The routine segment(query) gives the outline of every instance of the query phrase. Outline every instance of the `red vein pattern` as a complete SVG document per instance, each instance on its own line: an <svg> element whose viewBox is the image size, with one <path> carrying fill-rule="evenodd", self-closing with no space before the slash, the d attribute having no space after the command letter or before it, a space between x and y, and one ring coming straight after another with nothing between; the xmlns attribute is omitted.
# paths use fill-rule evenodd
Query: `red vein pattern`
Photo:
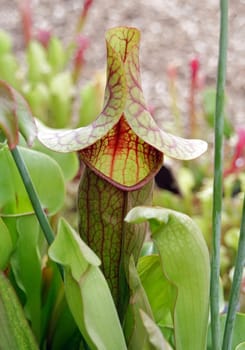
<svg viewBox="0 0 245 350"><path fill-rule="evenodd" d="M162 164L163 154L179 159L193 159L202 154L207 148L206 142L199 140L189 140L169 134L160 129L147 109L142 90L141 84L139 60L139 48L140 32L134 28L120 27L109 30L106 34L107 50L108 55L107 64L107 74L108 78L103 111L93 123L85 127L73 130L54 130L40 126L39 140L51 149L62 152L66 152L79 150L81 159L100 176L106 179L119 188L126 190L134 190L141 187L152 178Z"/></svg>
<svg viewBox="0 0 245 350"><path fill-rule="evenodd" d="M135 134L129 126L123 116L122 116L119 122L106 135L91 146L81 151L80 152L81 159L92 169L98 174L106 179L119 188L126 190L134 190L141 187L152 178L159 169L163 161L163 157L162 153L146 143Z"/></svg>
<svg viewBox="0 0 245 350"><path fill-rule="evenodd" d="M126 277L128 272L128 262L131 254L137 262L145 236L146 224L128 224L124 222L124 218L129 210L137 205L150 204L151 200L152 186L152 182L148 183L142 190L129 192L122 191L99 177L92 171L88 168L86 168L80 185L78 203L79 213L79 231L82 238L94 251L100 258L102 263L101 267L112 291L115 303L119 307L124 303L121 292L127 289ZM126 273L123 272L125 266Z"/></svg>

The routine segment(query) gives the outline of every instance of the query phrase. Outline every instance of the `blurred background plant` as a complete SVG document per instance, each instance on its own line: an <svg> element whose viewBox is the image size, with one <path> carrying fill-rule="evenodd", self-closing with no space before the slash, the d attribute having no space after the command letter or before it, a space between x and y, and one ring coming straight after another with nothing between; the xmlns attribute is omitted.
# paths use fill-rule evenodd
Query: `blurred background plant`
<svg viewBox="0 0 245 350"><path fill-rule="evenodd" d="M183 122L178 104L178 78L177 67L171 66L168 71L169 89L173 116L175 117L175 127L181 132L186 124L186 136L192 138L196 137L205 138L210 144L209 152L201 159L191 163L184 162L176 164L167 159L163 168L156 177L156 188L154 198L154 204L178 210L191 216L198 224L204 234L207 244L211 248L212 226L212 206L213 166L210 155L213 151L213 142L212 138L214 125L215 103L215 87L206 86L204 76L200 74L200 62L196 57L190 61L189 88L189 118ZM245 187L245 127L237 128L233 125L229 116L225 115L224 127L225 147L225 161L223 198L221 264L221 274L225 296L229 294L232 272L236 255L242 207L242 197Z"/></svg>
<svg viewBox="0 0 245 350"><path fill-rule="evenodd" d="M22 21L22 29L25 46L21 49L24 53L23 59L19 58L13 47L13 39L7 31L0 30L0 78L6 81L24 95L28 102L34 115L46 124L55 128L77 127L86 125L98 115L102 106L105 82L105 76L104 71L96 71L84 85L80 86L79 82L86 67L86 51L94 45L83 33L84 25L93 2L88 0L83 3L74 34L69 43L65 43L50 30L38 29L33 22L30 2L27 0L20 2L20 14ZM188 107L187 120L183 120L180 105L180 95L178 66L172 64L167 70L168 86L168 92L170 100L170 114L175 117L171 126L173 133L192 138L200 137L206 139L210 145L209 152L199 161L178 163L165 159L164 166L156 177L156 185L154 197L154 204L183 212L195 219L204 234L207 243L210 248L212 227L212 182L213 176L212 151L215 103L215 88L205 82L205 74L201 70L201 63L199 57L195 57L189 61L189 77L187 81L188 91L187 103ZM245 124L237 128L233 125L231 116L226 115L224 132L225 140L225 163L223 196L224 197L222 231L221 274L225 296L228 296L237 246L242 202L241 197L245 187ZM67 157L53 153L36 143L33 148L50 155L60 164L66 181L66 189L68 193L65 206L62 212L76 228L76 202L75 195L77 187L76 175L79 171L79 165L75 154ZM245 292L243 287L241 293L241 310L244 311ZM148 107L154 115L154 105ZM54 226L56 220L55 215L53 221Z"/></svg>

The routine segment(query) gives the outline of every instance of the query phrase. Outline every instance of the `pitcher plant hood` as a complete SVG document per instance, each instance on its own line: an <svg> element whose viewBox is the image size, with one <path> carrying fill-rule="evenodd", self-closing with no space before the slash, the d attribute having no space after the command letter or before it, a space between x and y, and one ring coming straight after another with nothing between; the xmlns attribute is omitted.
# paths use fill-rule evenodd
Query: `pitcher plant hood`
<svg viewBox="0 0 245 350"><path fill-rule="evenodd" d="M79 151L80 156L84 163L100 176L119 188L125 190L136 190L152 179L162 164L164 155L178 159L187 160L196 158L207 150L207 142L200 140L188 140L168 133L160 128L148 110L145 101L141 84L139 57L140 32L136 28L118 27L107 31L106 35L107 57L107 80L104 99L104 106L101 113L90 125L71 130L65 129L52 129L38 123L38 138L46 147L59 152Z"/></svg>

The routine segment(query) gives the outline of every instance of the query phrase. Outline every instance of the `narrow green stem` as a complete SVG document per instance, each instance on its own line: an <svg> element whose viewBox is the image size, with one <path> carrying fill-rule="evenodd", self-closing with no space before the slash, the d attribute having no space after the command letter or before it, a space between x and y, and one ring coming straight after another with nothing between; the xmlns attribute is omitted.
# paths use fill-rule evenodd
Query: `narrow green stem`
<svg viewBox="0 0 245 350"><path fill-rule="evenodd" d="M212 221L213 225L212 255L211 270L211 281L210 298L211 320L212 349L219 350L220 348L220 332L219 309L219 284L220 262L220 249L221 227L222 195L223 160L223 140L224 118L224 95L226 75L226 63L228 35L228 0L220 0L220 29L219 50L218 71L217 76L216 99L215 124L215 155L214 174L213 197L213 217Z"/></svg>
<svg viewBox="0 0 245 350"><path fill-rule="evenodd" d="M54 234L50 224L48 220L47 216L44 211L39 200L38 196L34 187L28 171L26 167L23 159L20 153L19 152L17 147L13 148L15 149L11 149L11 153L18 169L29 197L38 220L47 241L50 246L53 241L54 241ZM59 270L61 274L62 279L63 277L63 269L61 265L58 265Z"/></svg>
<svg viewBox="0 0 245 350"><path fill-rule="evenodd" d="M34 210L44 234L47 241L49 245L53 242L54 238L54 234L47 217L42 207L35 189L34 187L28 171L26 167L23 159L20 153L19 152L17 147L13 148L11 152L22 179L25 187L28 194Z"/></svg>
<svg viewBox="0 0 245 350"><path fill-rule="evenodd" d="M232 343L232 336L234 325L237 307L239 301L240 289L242 278L243 270L245 263L245 194L244 196L243 207L240 234L236 261L231 292L229 304L226 321L224 334L223 341L222 350L230 350Z"/></svg>

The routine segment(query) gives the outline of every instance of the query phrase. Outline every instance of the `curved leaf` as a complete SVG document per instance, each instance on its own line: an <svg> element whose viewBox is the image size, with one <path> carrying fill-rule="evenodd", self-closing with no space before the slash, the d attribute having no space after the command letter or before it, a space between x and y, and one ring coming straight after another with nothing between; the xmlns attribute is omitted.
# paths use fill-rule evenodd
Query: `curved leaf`
<svg viewBox="0 0 245 350"><path fill-rule="evenodd" d="M41 323L41 302L42 280L42 263L38 243L40 238L39 235L40 230L38 222L34 214L16 218L16 228L18 235L15 250L11 258L11 264L17 284L24 293L26 298L24 309L25 308L26 315L30 322L34 333L39 342L40 341Z"/></svg>
<svg viewBox="0 0 245 350"><path fill-rule="evenodd" d="M1 81L0 82L0 128L3 130L6 137L8 141L10 148L14 148L17 145L18 141L18 126L17 117L14 111L14 101L13 103L14 98L12 92L12 91L9 86L5 82Z"/></svg>
<svg viewBox="0 0 245 350"><path fill-rule="evenodd" d="M121 327L109 288L99 267L100 261L90 248L83 242L75 231L62 219L59 225L58 234L54 242L49 249L49 255L53 261L60 263L65 267L64 285L68 304L75 320L79 328L91 349L121 350L120 349L126 350L126 346Z"/></svg>
<svg viewBox="0 0 245 350"><path fill-rule="evenodd" d="M130 291L130 298L129 305L124 323L124 332L127 340L128 350L141 349L149 349L150 347L149 335L146 331L142 317L142 312L147 315L150 320L154 323L152 311L146 294L143 288L138 274L135 265L132 255L129 262L129 278L128 276Z"/></svg>
<svg viewBox="0 0 245 350"><path fill-rule="evenodd" d="M244 343L245 341L245 314L243 313L236 313L234 329L233 330L232 342L231 349L233 349L237 350L237 346L239 350L240 350L238 346L242 343ZM224 314L220 316L220 324L221 328L220 337L221 337L220 342L222 342L222 338L224 333L226 319L226 315ZM208 343L207 350L214 350L212 349L211 334L211 330L209 326Z"/></svg>
<svg viewBox="0 0 245 350"><path fill-rule="evenodd" d="M6 278L2 272L0 272L0 335L0 345L2 349L17 349L34 350L38 350L38 347L23 312L23 310L17 298L14 290L7 278Z"/></svg>
<svg viewBox="0 0 245 350"><path fill-rule="evenodd" d="M125 220L134 223L149 220L152 236L160 255L163 273L176 287L178 291L176 302L173 315L176 346L176 350L188 350L193 349L206 350L206 344L209 304L209 284L210 266L208 250L201 232L191 219L185 215L169 210L161 208L141 207L136 207L129 212Z"/></svg>
<svg viewBox="0 0 245 350"><path fill-rule="evenodd" d="M26 140L28 144L32 144L36 136L36 126L27 102L24 99L19 93L4 81L0 80L0 129L2 128L7 138L9 146L12 149L17 145L18 141L18 132L19 130Z"/></svg>
<svg viewBox="0 0 245 350"><path fill-rule="evenodd" d="M167 344L159 328L158 327L148 315L147 313L146 313L142 310L140 310L140 315L145 329L147 333L149 338L149 342L151 346L150 349L159 350L166 350Z"/></svg>
<svg viewBox="0 0 245 350"><path fill-rule="evenodd" d="M13 249L13 245L11 236L9 231L7 227L1 217L0 218L0 243L1 241L0 248L0 270L4 270L6 267L9 260L10 255Z"/></svg>
<svg viewBox="0 0 245 350"><path fill-rule="evenodd" d="M48 156L42 153L24 148L18 147L27 166L43 207L45 208L50 215L56 213L61 207L63 205L65 192L64 181L61 171L57 163ZM32 206L18 171L10 153L6 146L0 149L0 189L0 215L18 215L22 214L33 213Z"/></svg>
<svg viewBox="0 0 245 350"><path fill-rule="evenodd" d="M245 342L243 342L239 344L235 349L236 350L245 350Z"/></svg>
<svg viewBox="0 0 245 350"><path fill-rule="evenodd" d="M53 151L44 146L39 142L35 142L32 148L49 156L55 160L59 165L63 173L64 179L67 181L71 180L75 177L78 172L79 168L79 163L77 153L73 152L69 153L62 153Z"/></svg>
<svg viewBox="0 0 245 350"><path fill-rule="evenodd" d="M138 264L138 270L142 285L146 293L152 309L155 319L160 328L169 327L173 327L173 320L171 314L173 311L175 306L177 295L177 290L176 286L171 283L162 272L161 260L159 256L155 254L156 255L147 256L140 258Z"/></svg>

